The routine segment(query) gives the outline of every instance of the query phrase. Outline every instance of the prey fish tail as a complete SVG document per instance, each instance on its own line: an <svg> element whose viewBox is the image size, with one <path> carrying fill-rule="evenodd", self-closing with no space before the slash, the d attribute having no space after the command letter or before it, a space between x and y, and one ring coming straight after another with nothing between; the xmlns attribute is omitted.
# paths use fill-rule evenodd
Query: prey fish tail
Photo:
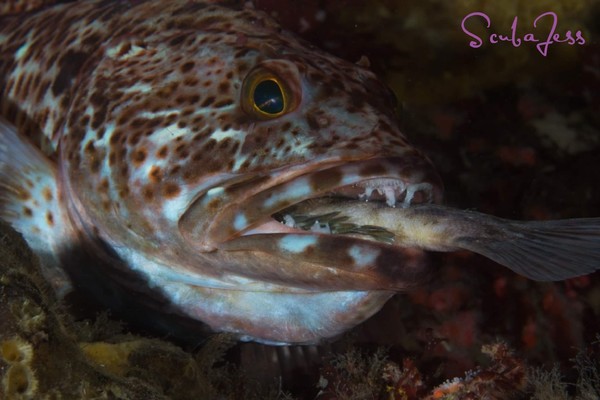
<svg viewBox="0 0 600 400"><path fill-rule="evenodd" d="M375 240L386 241L395 246L417 248L434 251L445 251L468 250L484 256L530 279L540 281L557 281L591 273L600 269L600 218L586 218L540 221L519 221L504 219L473 211L456 209L439 205L428 204L405 208L392 208L376 202L344 201L323 198L297 205L287 216L288 221L302 221L310 217L311 221L318 220L332 230L358 236L369 236Z"/></svg>

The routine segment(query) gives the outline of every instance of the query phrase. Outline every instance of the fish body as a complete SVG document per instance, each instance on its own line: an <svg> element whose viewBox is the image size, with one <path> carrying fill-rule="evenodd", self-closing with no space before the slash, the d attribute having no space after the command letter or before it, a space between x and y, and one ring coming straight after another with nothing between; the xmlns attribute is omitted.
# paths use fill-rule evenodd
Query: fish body
<svg viewBox="0 0 600 400"><path fill-rule="evenodd" d="M442 184L429 160L407 142L396 121L393 94L369 70L327 54L284 31L264 13L221 1L80 1L2 17L0 27L0 215L20 231L43 261L45 274L59 293L65 294L74 286L118 308L141 307L137 316L173 314L208 325L213 330L237 333L241 338L269 343L310 343L339 334L375 314L392 294L419 284L428 275L425 246L402 246L356 236L311 232L281 223L272 216L310 198L329 197L375 201L397 213L416 204L441 202Z"/></svg>
<svg viewBox="0 0 600 400"><path fill-rule="evenodd" d="M393 94L369 70L331 56L281 30L268 16L252 9L198 1L87 1L62 4L25 14L4 16L0 25L0 75L2 127L2 216L21 232L45 262L46 274L62 294L73 284L94 293L95 278L80 278L91 268L88 262L75 263L73 254L79 252L103 260L100 264L111 266L93 276L106 275L148 304L159 303L155 308L207 323L214 330L238 333L242 337L266 342L305 343L336 335L372 315L395 291L415 285L424 272L423 252L391 248L377 260L362 257L359 252L378 252L378 243L360 243L342 259L316 259L304 256L319 240L291 235L270 215L306 198L334 192L358 194L384 187L390 201L439 201L442 187L430 162L407 142L395 122ZM279 250L271 254L256 250L225 250L239 238L259 232ZM280 257L294 251L298 257Z"/></svg>

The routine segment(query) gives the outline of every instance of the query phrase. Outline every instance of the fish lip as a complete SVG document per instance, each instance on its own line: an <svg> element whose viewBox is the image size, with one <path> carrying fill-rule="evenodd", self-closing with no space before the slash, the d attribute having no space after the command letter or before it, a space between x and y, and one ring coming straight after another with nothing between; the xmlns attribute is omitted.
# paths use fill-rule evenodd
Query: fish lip
<svg viewBox="0 0 600 400"><path fill-rule="evenodd" d="M442 189L441 180L430 162L419 154L394 157L375 157L359 160L322 163L307 169L289 179L278 180L276 184L268 185L225 208L216 216L207 231L207 237L214 249L220 244L245 236L257 234L282 233L310 234L314 232L284 226L273 218L274 214L303 201L331 195L337 195L355 199L370 186L375 192L379 186L394 185L405 190L416 185L427 187L430 194L428 202L439 203L442 197Z"/></svg>

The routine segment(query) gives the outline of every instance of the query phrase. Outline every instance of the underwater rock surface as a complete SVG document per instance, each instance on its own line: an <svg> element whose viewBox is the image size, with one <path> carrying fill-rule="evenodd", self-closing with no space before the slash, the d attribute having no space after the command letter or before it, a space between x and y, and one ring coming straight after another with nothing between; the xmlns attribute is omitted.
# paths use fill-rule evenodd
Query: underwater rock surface
<svg viewBox="0 0 600 400"><path fill-rule="evenodd" d="M205 343L202 350L193 355L166 341L121 333L120 325L102 316L93 323L88 321L76 322L68 315L68 310L54 299L50 288L40 274L37 260L20 235L0 220L0 399L129 399L134 400L204 398L214 398L218 392L211 380L220 377L218 369L211 369L223 353L222 347L231 346L230 340L223 337Z"/></svg>

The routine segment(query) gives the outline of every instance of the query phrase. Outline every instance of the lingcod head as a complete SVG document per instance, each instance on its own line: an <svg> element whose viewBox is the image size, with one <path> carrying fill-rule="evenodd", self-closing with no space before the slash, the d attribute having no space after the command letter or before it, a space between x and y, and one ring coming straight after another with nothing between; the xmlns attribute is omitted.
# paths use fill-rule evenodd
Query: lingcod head
<svg viewBox="0 0 600 400"><path fill-rule="evenodd" d="M287 33L264 14L248 8L232 8L201 2L155 0L136 2L94 2L54 7L55 13L71 22L62 46L53 47L55 67L49 94L56 99L52 127L62 126L60 137L50 137L59 145L61 182L70 217L83 233L101 239L131 268L164 294L177 312L202 321L215 329L266 342L309 342L338 334L375 313L393 293L418 283L424 272L423 253L417 250L396 248L376 241L291 228L273 219L274 213L312 198L328 196L384 202L391 206L440 200L441 184L429 161L409 144L397 127L394 94L369 70L325 53Z"/></svg>

